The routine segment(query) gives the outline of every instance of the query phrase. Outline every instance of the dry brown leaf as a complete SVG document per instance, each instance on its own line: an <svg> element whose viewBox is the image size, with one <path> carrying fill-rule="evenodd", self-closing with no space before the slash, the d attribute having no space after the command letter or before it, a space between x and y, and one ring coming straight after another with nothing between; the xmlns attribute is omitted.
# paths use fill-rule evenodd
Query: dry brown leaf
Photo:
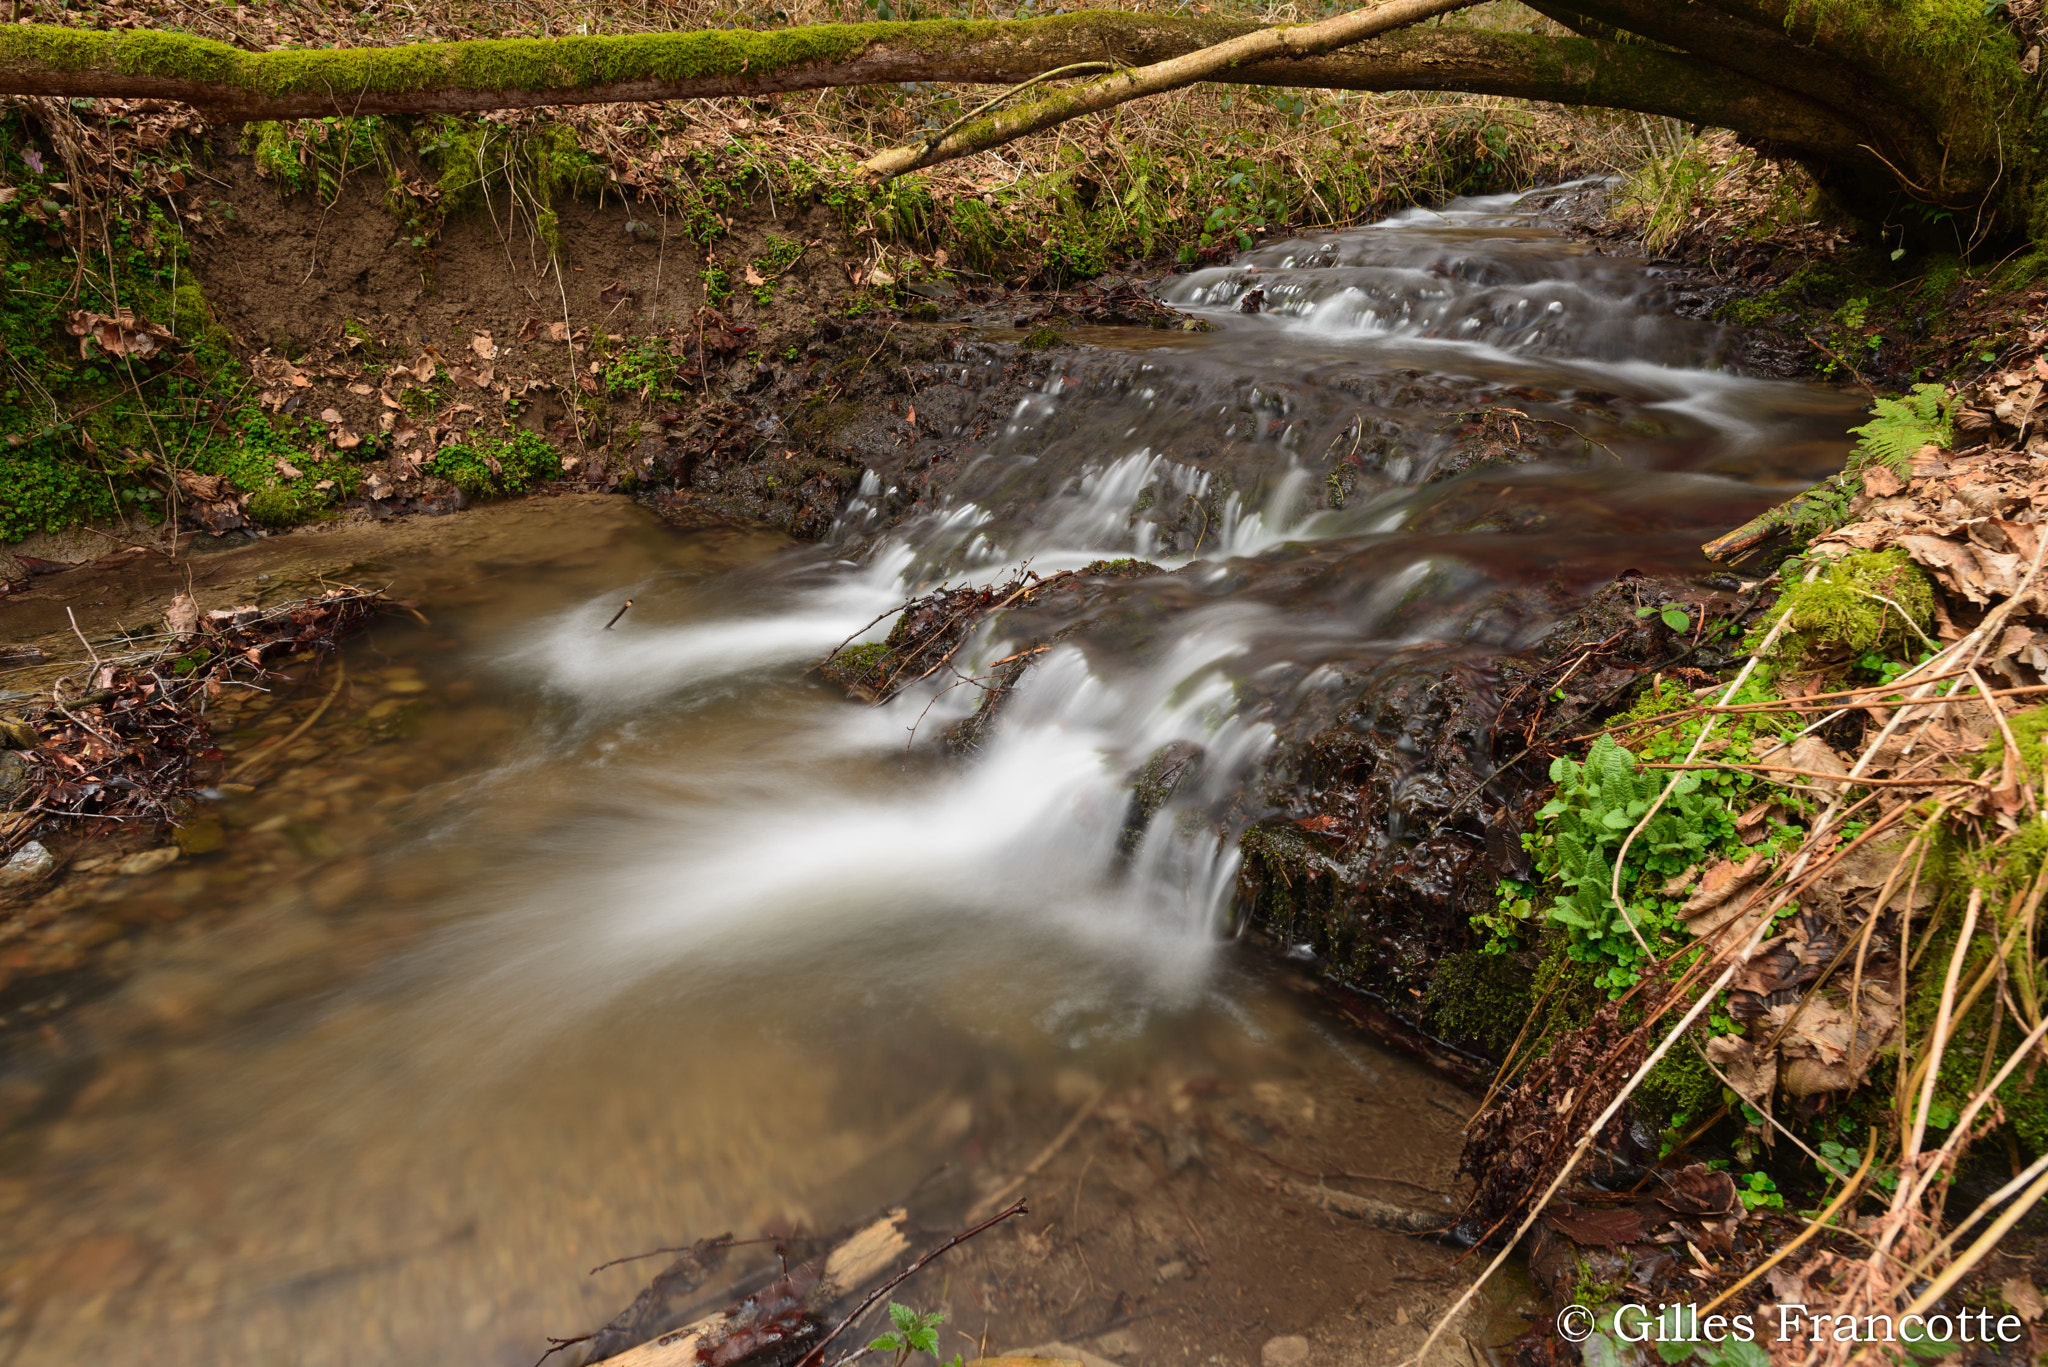
<svg viewBox="0 0 2048 1367"><path fill-rule="evenodd" d="M565 343L569 341L570 334L569 325L565 322L550 322L547 326L547 340L552 343Z"/></svg>
<svg viewBox="0 0 2048 1367"><path fill-rule="evenodd" d="M339 424L344 420L342 414L337 410L331 407L322 410L319 416L321 421L331 424Z"/></svg>
<svg viewBox="0 0 2048 1367"><path fill-rule="evenodd" d="M2025 1322L2031 1323L2041 1318L2044 1312L2044 1303L2041 1294L2031 1281L2022 1276L2016 1276L2001 1285L2001 1292L2005 1299Z"/></svg>
<svg viewBox="0 0 2048 1367"><path fill-rule="evenodd" d="M422 384L429 383L434 379L436 371L435 363L432 357L423 354L413 366L412 373L415 379Z"/></svg>
<svg viewBox="0 0 2048 1367"><path fill-rule="evenodd" d="M1739 1095L1760 1110L1768 1110L1771 1096L1776 1087L1778 1066L1776 1056L1759 1060L1755 1047L1749 1040L1736 1036L1718 1036L1708 1039L1705 1050L1708 1059L1721 1069Z"/></svg>
<svg viewBox="0 0 2048 1367"><path fill-rule="evenodd" d="M199 617L195 602L187 592L180 591L173 599L164 614L167 627L171 633L181 638L193 634L197 629Z"/></svg>
<svg viewBox="0 0 2048 1367"><path fill-rule="evenodd" d="M1809 771L1844 777L1849 774L1849 768L1833 748L1816 735L1804 735L1794 741L1787 751L1790 766ZM1796 775L1798 782L1827 791L1835 791L1841 789L1842 784Z"/></svg>
<svg viewBox="0 0 2048 1367"><path fill-rule="evenodd" d="M279 475L286 479L297 479L301 477L303 472L280 455L274 459L275 467Z"/></svg>
<svg viewBox="0 0 2048 1367"><path fill-rule="evenodd" d="M487 362L495 359L499 351L488 332L474 334L469 341L469 347L480 359Z"/></svg>
<svg viewBox="0 0 2048 1367"><path fill-rule="evenodd" d="M1979 605L1987 606L1997 599L2008 597L2017 590L2026 567L2016 554L2003 554L1944 537L1911 533L1897 539L1915 561L1925 567L1942 587Z"/></svg>
<svg viewBox="0 0 2048 1367"><path fill-rule="evenodd" d="M374 392L372 386L359 382L346 385L347 391L362 396L367 396Z"/></svg>

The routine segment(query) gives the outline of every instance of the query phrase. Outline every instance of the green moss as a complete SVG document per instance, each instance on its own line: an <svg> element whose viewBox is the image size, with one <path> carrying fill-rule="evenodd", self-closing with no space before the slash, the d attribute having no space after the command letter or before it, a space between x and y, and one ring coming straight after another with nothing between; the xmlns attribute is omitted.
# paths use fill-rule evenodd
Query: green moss
<svg viewBox="0 0 2048 1367"><path fill-rule="evenodd" d="M2048 771L2048 746L2044 746L2044 737L2048 737L2048 706L2037 706L2009 716L2005 724L2017 746L2019 759L2033 782L2037 784ZM1976 768L1979 773L1995 771L2002 767L2005 750L2005 731L1993 732L1988 748L1978 758Z"/></svg>
<svg viewBox="0 0 2048 1367"><path fill-rule="evenodd" d="M261 525L277 528L293 526L312 520L325 510L326 503L310 490L273 486L253 492L244 507L245 514L253 521Z"/></svg>
<svg viewBox="0 0 2048 1367"><path fill-rule="evenodd" d="M473 499L501 498L523 493L539 482L560 478L563 470L558 450L538 434L521 430L499 438L480 437L441 448L425 468L430 473L449 482Z"/></svg>
<svg viewBox="0 0 2048 1367"><path fill-rule="evenodd" d="M1066 344L1066 339L1058 330L1048 325L1043 325L1028 333L1019 344L1025 349L1043 351Z"/></svg>
<svg viewBox="0 0 2048 1367"><path fill-rule="evenodd" d="M1933 620L1933 584L1903 549L1880 552L1856 552L1833 561L1815 581L1788 585L1768 620L1758 626L1750 644L1753 649L1777 619L1789 617L1787 629L1774 648L1774 658L1793 667L1827 666L1874 654L1888 658L1912 658L1922 649Z"/></svg>
<svg viewBox="0 0 2048 1367"><path fill-rule="evenodd" d="M869 642L843 648L827 659L819 668L820 674L829 681L851 692L879 690L889 675L894 654L887 642Z"/></svg>
<svg viewBox="0 0 2048 1367"><path fill-rule="evenodd" d="M2000 1068L2024 1033L2009 1014L1998 1011L1998 990L1988 992L1955 1024L1938 1073L1930 1124L1937 1130L1949 1130L1988 1069ZM1922 967L1910 982L1905 1023L1906 1039L1923 1041L1931 1037L1960 925L1953 913L1934 931L1922 954ZM2040 1085L2034 1069L2023 1063L1998 1090L1997 1098L2015 1138L2030 1156L2048 1152L2048 1086ZM1999 937L1980 928L1965 952L1960 982L1972 982L1991 960ZM2011 983L2006 990L2024 995L2023 980L2038 985L2048 964L2023 962L2024 941L2005 968ZM1992 1035L1993 1022L2000 1014L1995 1048Z"/></svg>

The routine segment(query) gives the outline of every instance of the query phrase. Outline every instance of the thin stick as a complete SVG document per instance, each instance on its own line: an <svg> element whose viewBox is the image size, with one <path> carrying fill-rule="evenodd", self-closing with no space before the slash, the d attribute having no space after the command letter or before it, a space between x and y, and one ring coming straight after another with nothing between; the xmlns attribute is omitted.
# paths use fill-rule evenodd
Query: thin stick
<svg viewBox="0 0 2048 1367"><path fill-rule="evenodd" d="M277 745L261 750L236 768L228 777L235 778L243 777L251 771L262 767L272 758L276 757L314 726L339 695L345 681L345 660L337 660L337 674L335 682L327 695L309 716Z"/></svg>
<svg viewBox="0 0 2048 1367"><path fill-rule="evenodd" d="M954 1235L870 1292L853 1311L844 1318L801 1358L794 1367L816 1367L828 1345L886 1295L935 1259L959 1244L1010 1218L1029 1213L1028 1199L1020 1199L1010 1206Z"/></svg>
<svg viewBox="0 0 2048 1367"><path fill-rule="evenodd" d="M969 1218L975 1218L1000 1204L1032 1177L1063 1149L1096 1108L1107 1090L1106 1086L1098 1089L1076 1112L1059 1134L1036 1155L1015 1178L981 1201L969 1213Z"/></svg>
<svg viewBox="0 0 2048 1367"><path fill-rule="evenodd" d="M71 626L75 634L87 651L95 672L102 666L96 651L77 624L73 610L67 605L66 612Z"/></svg>
<svg viewBox="0 0 2048 1367"><path fill-rule="evenodd" d="M1834 1200L1792 1240L1697 1312L1703 1316L1732 1300L1735 1296L1789 1256L1826 1226L1829 1220L1860 1191L1862 1183L1872 1167L1876 1156L1876 1143L1867 1143L1862 1165L1846 1182Z"/></svg>
<svg viewBox="0 0 2048 1367"><path fill-rule="evenodd" d="M610 620L605 625L604 630L610 631L633 605L633 600L629 598L622 605Z"/></svg>

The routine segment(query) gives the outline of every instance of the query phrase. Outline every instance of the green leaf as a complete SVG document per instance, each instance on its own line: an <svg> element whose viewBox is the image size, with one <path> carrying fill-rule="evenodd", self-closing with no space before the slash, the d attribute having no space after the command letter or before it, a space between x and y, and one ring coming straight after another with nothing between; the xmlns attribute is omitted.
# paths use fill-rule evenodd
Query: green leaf
<svg viewBox="0 0 2048 1367"><path fill-rule="evenodd" d="M1691 624L1690 616L1681 609L1674 607L1667 607L1662 612L1661 616L1664 623L1674 632L1683 631L1689 628Z"/></svg>
<svg viewBox="0 0 2048 1367"><path fill-rule="evenodd" d="M1752 1341L1730 1339L1716 1345L1703 1357L1710 1367L1770 1367L1770 1360L1767 1352L1756 1343Z"/></svg>
<svg viewBox="0 0 2048 1367"><path fill-rule="evenodd" d="M1658 1340L1655 1345L1656 1354L1665 1363L1674 1366L1693 1356L1695 1350L1692 1342L1677 1340Z"/></svg>

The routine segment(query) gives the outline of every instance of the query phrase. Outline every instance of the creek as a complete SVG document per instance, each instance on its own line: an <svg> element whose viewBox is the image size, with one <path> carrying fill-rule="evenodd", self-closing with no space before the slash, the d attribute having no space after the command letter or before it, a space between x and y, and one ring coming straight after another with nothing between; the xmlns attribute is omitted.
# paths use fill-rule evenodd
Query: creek
<svg viewBox="0 0 2048 1367"><path fill-rule="evenodd" d="M1729 336L1673 311L1673 282L1642 261L1600 255L1505 196L1255 249L1231 264L1158 281L1159 297L1216 325L1204 334L1080 328L1002 427L963 438L944 490L921 501L875 474L822 546L727 530L676 535L632 516L530 511L451 551L370 558L407 582L428 622L389 621L347 650L346 694L276 779L222 799L227 849L105 885L95 896L134 923L178 922L125 943L126 982L0 1067L23 1101L0 1133L0 1362L531 1363L549 1335L590 1330L627 1303L659 1261L584 1275L604 1260L717 1233L832 1229L904 1199L935 1230L1018 1170L1083 1105L1147 1143L1191 1206L1151 1218L1144 1167L1081 1139L1042 1174L1060 1227L1017 1235L1032 1257L905 1290L1001 1349L1099 1329L1130 1363L1254 1363L1263 1338L1329 1325L1397 1287L1413 1253L1342 1231L1276 1233L1217 1138L1184 1163L1195 1121L1421 1185L1446 1187L1469 1097L1353 1035L1268 958L1233 947L1234 830L1258 814L1258 768L1294 715L1387 660L1486 660L1529 647L1583 596L1623 571L1699 572L1698 544L1841 466L1853 397L1722 368ZM882 638L888 608L932 587L1131 557L1169 572L1125 581L1117 609L1063 620L972 757L938 745L1017 644L998 620L941 672L878 708L850 701L809 671L842 640ZM1126 833L1132 774L1174 742L1204 761L1141 832ZM330 683L251 709L233 742L296 727ZM990 330L943 377L972 391L1015 336Z"/></svg>

